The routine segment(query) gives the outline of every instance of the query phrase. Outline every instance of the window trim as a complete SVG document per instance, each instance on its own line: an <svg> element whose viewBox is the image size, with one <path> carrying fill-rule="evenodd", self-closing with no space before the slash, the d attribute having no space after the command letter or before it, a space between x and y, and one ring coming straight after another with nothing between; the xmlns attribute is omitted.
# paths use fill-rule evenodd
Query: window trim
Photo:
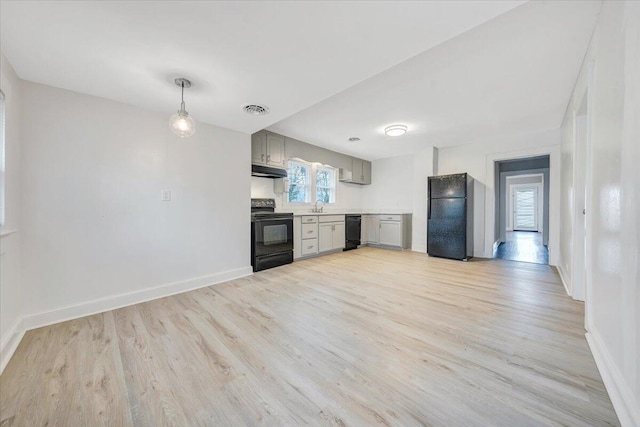
<svg viewBox="0 0 640 427"><path fill-rule="evenodd" d="M338 196L339 192L338 188L339 176L339 169L333 166L326 164L322 164L318 162L310 162L300 158L287 158L286 161L288 171L290 161L303 164L309 167L310 173L309 193L310 197L308 202L289 202L289 193L290 183L287 183L286 191L283 195L283 207L286 207L290 209L311 207L315 205L317 197L317 172L318 168L334 169L335 184L334 189L334 201L322 205L331 206L335 206L338 202Z"/></svg>
<svg viewBox="0 0 640 427"><path fill-rule="evenodd" d="M309 181L306 185L307 191L309 201L301 202L293 202L289 201L289 192L291 184L287 175L287 184L286 193L284 193L285 205L294 206L305 206L312 205L315 191L314 190L315 177L314 175L313 164L302 159L298 158L290 158L286 160L287 168L287 172L289 169L289 162L292 162L300 164L304 166L308 169L309 173Z"/></svg>
<svg viewBox="0 0 640 427"><path fill-rule="evenodd" d="M325 205L335 205L337 202L338 196L337 198L338 181L339 169L330 165L316 164L314 176L314 200L317 200L317 194L319 186L317 180L317 175L320 169L324 169L332 171L334 176L333 185L332 187L327 187L333 190L333 200L326 203L322 202Z"/></svg>

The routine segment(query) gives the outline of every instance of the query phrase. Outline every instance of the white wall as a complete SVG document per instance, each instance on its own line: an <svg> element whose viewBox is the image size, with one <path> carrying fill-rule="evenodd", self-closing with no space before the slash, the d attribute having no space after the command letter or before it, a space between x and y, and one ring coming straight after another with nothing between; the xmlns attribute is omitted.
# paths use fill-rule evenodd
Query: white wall
<svg viewBox="0 0 640 427"><path fill-rule="evenodd" d="M372 161L372 184L362 188L362 206L364 210L374 212L385 210L396 212L412 212L413 206L413 197L414 163L413 156L408 155L376 160Z"/></svg>
<svg viewBox="0 0 640 427"><path fill-rule="evenodd" d="M394 157L372 161L372 185L363 187L362 196L362 202L365 211L374 212L397 212L412 213L412 250L426 253L427 219L426 215L427 187L427 178L435 174L435 164L437 157L437 148L429 147L413 155Z"/></svg>
<svg viewBox="0 0 640 427"><path fill-rule="evenodd" d="M609 394L623 426L640 426L640 167L640 58L640 2L604 2L593 39L572 95L563 126L563 165L577 167L573 141L573 116L580 106L581 97L587 88L590 63L595 60L595 71L590 101L591 123L592 164L590 171L592 187L587 199L587 227L590 244L587 254L587 288L586 303L588 339ZM568 204L563 207L562 223L563 239L570 241L574 225L570 216L571 208ZM569 198L580 189L574 188L573 175L565 171L562 181L562 196ZM573 250L570 244L562 245L562 266L570 266Z"/></svg>
<svg viewBox="0 0 640 427"><path fill-rule="evenodd" d="M11 66L0 51L0 88L5 95L5 156L6 174L5 197L5 224L0 231L4 233L11 231L17 231L12 234L0 237L0 373L20 340L22 331L21 324L23 301L21 278L21 241L23 226L21 222L20 201L21 190L20 171L21 144L20 131L20 119L21 83Z"/></svg>
<svg viewBox="0 0 640 427"><path fill-rule="evenodd" d="M437 175L438 148L430 147L417 153L413 157L414 166L413 169L413 200L412 233L412 250L426 253L427 249L427 185L428 177Z"/></svg>
<svg viewBox="0 0 640 427"><path fill-rule="evenodd" d="M152 113L120 103L29 82L22 82L22 213L23 275L25 323L28 327L102 310L250 273L249 195L250 191L250 136L198 122L195 136L182 140L168 131L168 114ZM160 201L163 188L173 191L170 203Z"/></svg>
<svg viewBox="0 0 640 427"><path fill-rule="evenodd" d="M560 130L549 130L508 137L496 138L460 146L439 148L437 171L439 175L468 172L474 179L474 256L481 257L491 257L491 249L494 234L495 176L493 166L493 161L532 156L549 153L551 164L550 239L549 245L550 253L550 263L554 266L553 252L557 253L558 239L559 201L557 191L560 184L559 161L552 152L557 148L559 151L560 135ZM486 210L485 206L487 197L491 199Z"/></svg>

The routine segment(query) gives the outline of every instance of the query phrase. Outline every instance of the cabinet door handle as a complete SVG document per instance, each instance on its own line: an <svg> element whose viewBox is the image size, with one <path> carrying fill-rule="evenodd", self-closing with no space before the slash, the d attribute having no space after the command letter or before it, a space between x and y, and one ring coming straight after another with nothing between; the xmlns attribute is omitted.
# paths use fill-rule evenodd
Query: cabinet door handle
<svg viewBox="0 0 640 427"><path fill-rule="evenodd" d="M267 155L267 162L270 162L270 155Z"/></svg>
<svg viewBox="0 0 640 427"><path fill-rule="evenodd" d="M264 161L265 159L265 155L263 154L261 154L261 161L265 162Z"/></svg>
<svg viewBox="0 0 640 427"><path fill-rule="evenodd" d="M313 249L313 246L308 246L307 249Z"/></svg>
<svg viewBox="0 0 640 427"><path fill-rule="evenodd" d="M311 234L313 233L313 230L307 230L309 231L306 233Z"/></svg>

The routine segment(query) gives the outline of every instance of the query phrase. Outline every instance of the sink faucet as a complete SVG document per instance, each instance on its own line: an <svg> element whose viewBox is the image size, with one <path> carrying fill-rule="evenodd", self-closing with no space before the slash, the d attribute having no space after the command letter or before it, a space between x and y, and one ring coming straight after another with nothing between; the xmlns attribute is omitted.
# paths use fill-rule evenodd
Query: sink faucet
<svg viewBox="0 0 640 427"><path fill-rule="evenodd" d="M312 211L314 213L322 213L323 211L323 205L322 207L318 208L318 203L322 203L324 205L323 201L317 200L314 207Z"/></svg>

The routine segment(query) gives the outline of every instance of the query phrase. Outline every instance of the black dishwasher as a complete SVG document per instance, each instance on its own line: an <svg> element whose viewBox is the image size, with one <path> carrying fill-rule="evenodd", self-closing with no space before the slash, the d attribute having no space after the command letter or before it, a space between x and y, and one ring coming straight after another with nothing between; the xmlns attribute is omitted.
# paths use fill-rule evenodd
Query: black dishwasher
<svg viewBox="0 0 640 427"><path fill-rule="evenodd" d="M361 244L361 215L357 214L349 214L345 216L345 246L344 251L355 249Z"/></svg>

